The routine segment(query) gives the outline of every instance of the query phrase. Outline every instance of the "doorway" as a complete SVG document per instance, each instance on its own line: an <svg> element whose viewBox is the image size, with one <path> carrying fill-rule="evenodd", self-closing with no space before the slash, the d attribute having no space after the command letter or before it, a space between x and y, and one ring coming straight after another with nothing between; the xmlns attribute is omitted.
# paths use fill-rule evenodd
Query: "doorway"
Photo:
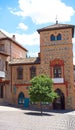
<svg viewBox="0 0 75 130"><path fill-rule="evenodd" d="M18 97L18 104L23 105L24 105L24 101L25 97L23 92L21 92Z"/></svg>
<svg viewBox="0 0 75 130"><path fill-rule="evenodd" d="M54 100L53 105L53 109L60 110L66 109L65 108L65 98L64 94L60 89L56 89L55 91L58 95L58 98Z"/></svg>

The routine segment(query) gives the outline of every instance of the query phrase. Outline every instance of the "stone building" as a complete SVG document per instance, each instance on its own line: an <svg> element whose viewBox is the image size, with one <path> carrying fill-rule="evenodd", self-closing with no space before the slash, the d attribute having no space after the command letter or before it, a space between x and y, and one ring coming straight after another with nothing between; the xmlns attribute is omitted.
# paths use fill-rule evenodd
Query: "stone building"
<svg viewBox="0 0 75 130"><path fill-rule="evenodd" d="M50 104L51 108L54 109L75 109L75 97L74 80L73 61L73 46L72 39L74 36L74 28L75 26L66 24L59 24L57 20L56 23L56 24L43 28L37 30L40 36L40 53L38 53L38 57L28 57L26 56L27 52L27 50L18 43L15 40L15 36L12 37L14 38L10 38L6 36L1 32L0 42L0 46L4 45L5 47L6 48L2 51L0 51L0 58L4 59L4 72L0 67L1 71L0 70L1 73L5 74L1 78L2 74L0 76L0 98L2 102L4 101L15 104L23 105L27 105L27 102L29 98L28 91L28 89L30 85L30 80L35 76L37 76L41 74L45 74L52 78L54 84L53 85L54 90L58 93L59 97L58 99L54 100L53 104ZM8 74L8 79L7 77ZM2 97L1 95L2 93Z"/></svg>

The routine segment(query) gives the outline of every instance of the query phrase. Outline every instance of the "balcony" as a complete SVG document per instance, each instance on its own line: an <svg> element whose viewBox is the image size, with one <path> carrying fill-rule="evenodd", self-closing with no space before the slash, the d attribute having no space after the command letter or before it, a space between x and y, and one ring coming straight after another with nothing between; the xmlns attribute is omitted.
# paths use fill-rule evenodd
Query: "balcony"
<svg viewBox="0 0 75 130"><path fill-rule="evenodd" d="M64 83L64 78L52 78L53 83Z"/></svg>
<svg viewBox="0 0 75 130"><path fill-rule="evenodd" d="M4 71L0 71L0 78L5 78L5 72Z"/></svg>

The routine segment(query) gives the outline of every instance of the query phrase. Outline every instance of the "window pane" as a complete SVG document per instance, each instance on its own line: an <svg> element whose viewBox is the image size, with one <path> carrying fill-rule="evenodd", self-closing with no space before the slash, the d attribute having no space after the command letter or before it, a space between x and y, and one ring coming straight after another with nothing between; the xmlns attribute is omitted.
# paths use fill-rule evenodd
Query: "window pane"
<svg viewBox="0 0 75 130"><path fill-rule="evenodd" d="M30 69L30 78L32 78L36 76L36 67L32 66Z"/></svg>
<svg viewBox="0 0 75 130"><path fill-rule="evenodd" d="M61 68L61 66L54 66L53 71L54 78L61 78L62 73Z"/></svg>
<svg viewBox="0 0 75 130"><path fill-rule="evenodd" d="M22 67L18 67L17 70L17 78L19 79L23 79L23 68Z"/></svg>
<svg viewBox="0 0 75 130"><path fill-rule="evenodd" d="M53 35L51 35L50 39L51 41L55 41L55 36Z"/></svg>
<svg viewBox="0 0 75 130"><path fill-rule="evenodd" d="M57 40L61 40L61 34L58 34L57 39Z"/></svg>

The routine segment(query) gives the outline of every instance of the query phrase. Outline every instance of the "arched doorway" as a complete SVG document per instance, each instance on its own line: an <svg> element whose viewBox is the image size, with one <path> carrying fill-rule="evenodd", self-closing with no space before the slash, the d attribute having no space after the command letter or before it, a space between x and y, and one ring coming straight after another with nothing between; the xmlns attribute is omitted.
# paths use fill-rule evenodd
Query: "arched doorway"
<svg viewBox="0 0 75 130"><path fill-rule="evenodd" d="M25 97L23 92L21 92L18 97L18 104L23 105L24 105L24 101Z"/></svg>
<svg viewBox="0 0 75 130"><path fill-rule="evenodd" d="M59 97L58 98L54 100L53 105L53 109L59 110L64 109L65 109L65 98L64 94L60 89L56 89L55 91L58 95Z"/></svg>

